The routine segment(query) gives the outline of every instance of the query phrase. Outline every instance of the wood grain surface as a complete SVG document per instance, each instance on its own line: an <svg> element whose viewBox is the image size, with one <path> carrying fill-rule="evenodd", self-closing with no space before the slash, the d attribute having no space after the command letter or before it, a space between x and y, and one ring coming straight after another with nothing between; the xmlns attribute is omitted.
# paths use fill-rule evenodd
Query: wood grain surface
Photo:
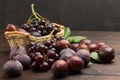
<svg viewBox="0 0 120 80"><path fill-rule="evenodd" d="M112 32L96 31L72 31L72 35L80 35L88 37L89 40L90 38L93 42L102 41L103 41L107 43L115 49L116 55L116 56L112 63L106 64L94 64L90 65L86 68L82 69L81 73L76 75L69 75L63 78L59 79L53 77L50 71L42 73L34 72L30 71L32 70L27 70L23 71L22 76L15 78L9 78L4 75L2 69L3 64L8 60L9 60L8 57L10 51L9 46L5 38L3 32L5 31L0 31L0 80L120 80L120 32Z"/></svg>

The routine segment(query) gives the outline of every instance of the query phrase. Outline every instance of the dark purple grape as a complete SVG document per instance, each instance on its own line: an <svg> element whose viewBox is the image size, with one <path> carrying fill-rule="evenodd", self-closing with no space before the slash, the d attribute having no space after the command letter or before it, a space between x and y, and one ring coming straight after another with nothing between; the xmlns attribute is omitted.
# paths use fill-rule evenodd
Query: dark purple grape
<svg viewBox="0 0 120 80"><path fill-rule="evenodd" d="M53 59L47 59L47 61L50 67L51 67L55 60Z"/></svg>
<svg viewBox="0 0 120 80"><path fill-rule="evenodd" d="M37 71L39 71L39 63L38 63L35 61L34 61L31 66L31 69Z"/></svg>
<svg viewBox="0 0 120 80"><path fill-rule="evenodd" d="M56 49L53 47L49 49L53 51L56 52Z"/></svg>
<svg viewBox="0 0 120 80"><path fill-rule="evenodd" d="M59 32L61 30L59 28L55 27L52 29L54 30L53 34L55 34Z"/></svg>
<svg viewBox="0 0 120 80"><path fill-rule="evenodd" d="M44 43L45 46L49 47L52 43L50 40L46 40Z"/></svg>
<svg viewBox="0 0 120 80"><path fill-rule="evenodd" d="M56 53L54 51L50 50L48 50L47 53L47 57L50 58L54 59L56 57Z"/></svg>
<svg viewBox="0 0 120 80"><path fill-rule="evenodd" d="M30 42L29 44L28 42L27 48L29 48L35 46L35 43L34 42Z"/></svg>
<svg viewBox="0 0 120 80"><path fill-rule="evenodd" d="M35 53L36 52L35 48L36 50L36 46L31 46L33 47L28 48L29 53Z"/></svg>
<svg viewBox="0 0 120 80"><path fill-rule="evenodd" d="M40 55L36 55L34 59L37 63L43 63L44 58L43 57L43 56L39 54Z"/></svg>
<svg viewBox="0 0 120 80"><path fill-rule="evenodd" d="M29 29L29 26L27 24L23 24L21 28L27 31L28 33Z"/></svg>
<svg viewBox="0 0 120 80"><path fill-rule="evenodd" d="M44 29L41 34L43 36L48 35L48 32Z"/></svg>
<svg viewBox="0 0 120 80"><path fill-rule="evenodd" d="M44 30L45 28L45 26L43 25L39 25L38 28L40 31Z"/></svg>
<svg viewBox="0 0 120 80"><path fill-rule="evenodd" d="M36 32L37 30L37 29L33 27L29 29L29 32Z"/></svg>
<svg viewBox="0 0 120 80"><path fill-rule="evenodd" d="M49 32L53 30L53 25L49 23L46 27L46 30Z"/></svg>
<svg viewBox="0 0 120 80"><path fill-rule="evenodd" d="M45 46L45 45L38 43L36 47L36 51L39 52L44 53L46 51Z"/></svg>
<svg viewBox="0 0 120 80"><path fill-rule="evenodd" d="M32 36L39 37L41 37L41 34L36 31L32 31L34 32L29 32Z"/></svg>
<svg viewBox="0 0 120 80"><path fill-rule="evenodd" d="M57 53L56 56L54 59L54 60L58 60L59 59L59 55Z"/></svg>
<svg viewBox="0 0 120 80"><path fill-rule="evenodd" d="M40 67L40 71L48 71L50 68L49 64L46 62L42 62L44 63L40 64L39 69Z"/></svg>
<svg viewBox="0 0 120 80"><path fill-rule="evenodd" d="M46 21L47 20L42 19L39 24L41 25L45 25Z"/></svg>

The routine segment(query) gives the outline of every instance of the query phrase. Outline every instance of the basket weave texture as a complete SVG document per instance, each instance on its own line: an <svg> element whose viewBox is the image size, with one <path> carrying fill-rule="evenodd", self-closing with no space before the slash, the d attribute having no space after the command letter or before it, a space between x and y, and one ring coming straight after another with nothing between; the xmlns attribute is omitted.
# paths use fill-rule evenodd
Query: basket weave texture
<svg viewBox="0 0 120 80"><path fill-rule="evenodd" d="M50 36L51 35L47 35L42 37L37 37L33 36L28 33L17 31L7 31L4 33L7 40L9 44L11 50L14 46L19 45L25 46L24 47L26 50L26 45L30 42L36 42L34 43L40 42L44 42L46 40L51 39ZM64 26L62 25L56 24L58 23L52 23L55 25L59 28L60 28L60 32L57 33L56 36L63 36L64 34ZM51 38L53 36L52 34Z"/></svg>

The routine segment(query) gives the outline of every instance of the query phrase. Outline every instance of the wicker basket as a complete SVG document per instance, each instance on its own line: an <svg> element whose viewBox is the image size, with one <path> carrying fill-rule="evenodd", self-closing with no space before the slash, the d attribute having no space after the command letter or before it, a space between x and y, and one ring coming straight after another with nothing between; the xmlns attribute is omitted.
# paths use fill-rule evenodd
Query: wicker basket
<svg viewBox="0 0 120 80"><path fill-rule="evenodd" d="M25 46L23 47L26 48L26 45L30 42L42 42L46 40L51 38L49 38L50 36L51 35L47 35L42 37L35 37L31 35L28 33L17 31L7 31L4 33L7 40L9 44L11 50L14 46L19 45ZM63 36L64 34L64 26L60 25L56 23L52 23L61 29L62 30L55 35L59 36Z"/></svg>

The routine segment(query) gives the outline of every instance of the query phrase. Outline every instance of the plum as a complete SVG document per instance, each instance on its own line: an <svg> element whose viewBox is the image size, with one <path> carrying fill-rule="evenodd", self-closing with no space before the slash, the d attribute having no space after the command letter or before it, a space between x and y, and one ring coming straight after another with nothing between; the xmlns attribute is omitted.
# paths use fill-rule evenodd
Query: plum
<svg viewBox="0 0 120 80"><path fill-rule="evenodd" d="M17 30L16 26L12 24L8 24L6 28L6 31L16 31Z"/></svg>
<svg viewBox="0 0 120 80"><path fill-rule="evenodd" d="M60 78L65 76L67 74L68 70L68 65L66 61L62 60L58 60L54 62L51 68L51 70L54 76L56 77L60 77Z"/></svg>
<svg viewBox="0 0 120 80"><path fill-rule="evenodd" d="M77 51L76 55L83 59L84 63L84 67L86 67L88 64L90 60L90 52L88 50L84 49L81 49Z"/></svg>
<svg viewBox="0 0 120 80"><path fill-rule="evenodd" d="M98 45L94 43L92 43L88 45L90 52L92 52L98 50Z"/></svg>
<svg viewBox="0 0 120 80"><path fill-rule="evenodd" d="M89 49L88 45L84 44L80 44L77 50L81 49L85 49L89 50Z"/></svg>
<svg viewBox="0 0 120 80"><path fill-rule="evenodd" d="M115 50L111 47L101 47L98 51L98 55L101 61L106 62L110 62L114 59L115 55Z"/></svg>
<svg viewBox="0 0 120 80"><path fill-rule="evenodd" d="M3 70L6 76L7 75L9 77L17 77L21 75L23 70L23 67L21 63L17 60L13 59L14 60L10 60L6 62L3 66Z"/></svg>
<svg viewBox="0 0 120 80"><path fill-rule="evenodd" d="M84 66L84 62L80 57L76 56L73 56L67 59L68 66L68 70L69 69L71 73L79 73L80 71Z"/></svg>
<svg viewBox="0 0 120 80"><path fill-rule="evenodd" d="M78 43L83 44L84 44L88 45L92 43L92 41L88 39L84 39Z"/></svg>
<svg viewBox="0 0 120 80"><path fill-rule="evenodd" d="M70 42L68 40L64 39L57 41L55 46L57 50L61 51L63 49L69 46L70 44Z"/></svg>

